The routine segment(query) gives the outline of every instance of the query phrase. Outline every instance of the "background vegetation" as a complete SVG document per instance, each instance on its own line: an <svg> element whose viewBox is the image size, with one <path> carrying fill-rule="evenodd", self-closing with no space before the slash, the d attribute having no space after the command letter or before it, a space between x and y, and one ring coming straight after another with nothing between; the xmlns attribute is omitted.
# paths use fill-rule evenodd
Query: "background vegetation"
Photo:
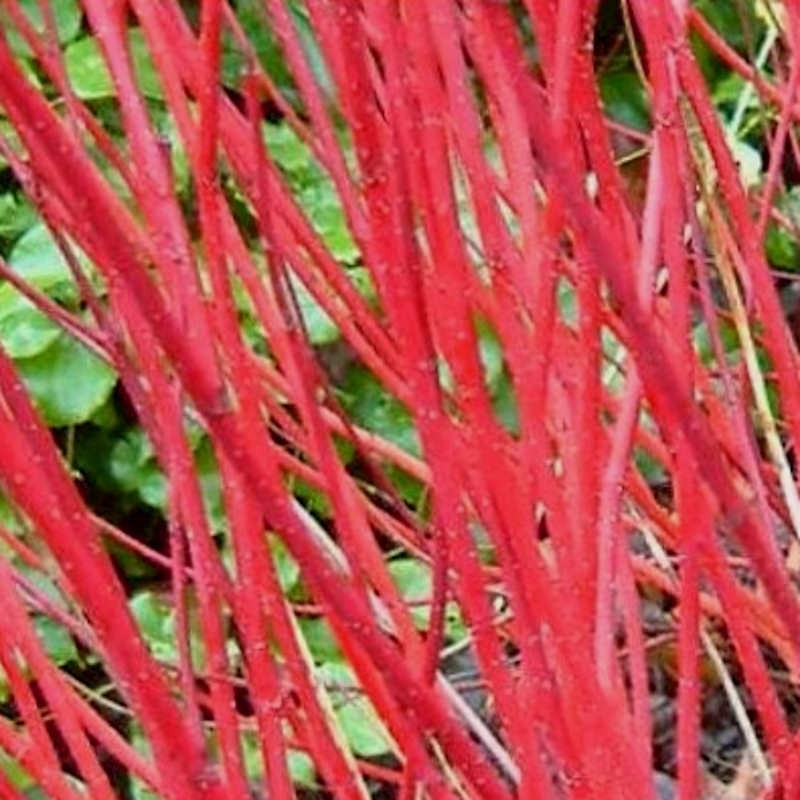
<svg viewBox="0 0 800 800"><path fill-rule="evenodd" d="M0 458L0 610L1 797L223 797L565 797L791 797L796 789L798 501L795 474L798 292L797 14L790 3L698 0L682 13L681 2L523 3L447 2L337 4L241 0L176 3L9 0L0 4L0 390L6 455ZM104 604L138 631L144 650L128 655L98 610ZM18 375L58 454L17 394ZM182 723L174 738L156 709L168 706Z"/></svg>

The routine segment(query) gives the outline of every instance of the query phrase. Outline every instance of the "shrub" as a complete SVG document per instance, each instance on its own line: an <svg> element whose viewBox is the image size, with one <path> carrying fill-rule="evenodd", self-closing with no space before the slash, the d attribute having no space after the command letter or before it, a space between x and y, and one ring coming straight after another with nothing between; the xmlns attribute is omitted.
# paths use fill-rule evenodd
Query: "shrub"
<svg viewBox="0 0 800 800"><path fill-rule="evenodd" d="M652 798L672 771L679 800L711 796L713 775L749 796L794 798L800 789L794 721L800 624L796 578L800 516L794 451L800 439L800 380L789 306L797 262L795 205L800 22L796 4L628 3L450 0L335 2L124 0L6 0L0 7L0 145L4 180L0 301L0 474L2 497L0 796L72 798L346 798ZM741 759L737 775L707 766L719 726L706 713L709 698L724 699ZM666 750L653 711L664 699L675 715Z"/></svg>

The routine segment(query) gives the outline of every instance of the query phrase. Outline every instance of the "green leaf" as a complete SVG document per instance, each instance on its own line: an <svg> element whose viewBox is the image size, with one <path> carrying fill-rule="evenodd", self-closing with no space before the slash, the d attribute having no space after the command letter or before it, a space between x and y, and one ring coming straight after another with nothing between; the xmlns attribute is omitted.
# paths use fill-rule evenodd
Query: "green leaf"
<svg viewBox="0 0 800 800"><path fill-rule="evenodd" d="M77 0L58 0L49 4L52 10L59 42L63 44L72 40L78 33L81 27L82 11ZM11 20L8 12L0 3L0 26L7 38L10 47L17 55L28 56L33 55ZM45 26L40 9L39 0L20 0L20 5L34 28L40 36L45 36Z"/></svg>
<svg viewBox="0 0 800 800"><path fill-rule="evenodd" d="M65 52L65 61L68 77L77 96L85 100L91 100L114 97L116 93L112 79L98 43L94 37L86 36L69 45ZM154 99L163 99L163 92L158 75L149 53L144 34L140 28L132 28L128 31L130 52L138 85L142 93L147 97Z"/></svg>
<svg viewBox="0 0 800 800"><path fill-rule="evenodd" d="M367 757L374 757L387 753L390 749L389 738L381 720L363 693L358 690L358 685L350 668L342 663L325 663L318 668L317 672L319 679L323 680L328 687L334 702L339 723L351 748L356 755Z"/></svg>
<svg viewBox="0 0 800 800"><path fill-rule="evenodd" d="M517 400L512 381L506 372L502 372L492 399L493 410L495 415L506 430L514 436L519 435L519 412Z"/></svg>
<svg viewBox="0 0 800 800"><path fill-rule="evenodd" d="M0 771L11 784L18 790L25 791L34 786L34 782L28 773L18 762L2 752L0 752Z"/></svg>
<svg viewBox="0 0 800 800"><path fill-rule="evenodd" d="M130 781L130 790L132 800L160 800L161 795L153 792L144 785L139 778L131 776ZM150 747L146 738L139 725L133 722L129 736L131 743L136 751L148 758L150 757Z"/></svg>
<svg viewBox="0 0 800 800"><path fill-rule="evenodd" d="M649 107L646 93L638 77L632 68L621 70L610 70L602 75L600 79L600 92L606 112L610 117L621 123L640 130L646 130L649 125Z"/></svg>
<svg viewBox="0 0 800 800"><path fill-rule="evenodd" d="M649 452L640 447L636 446L634 449L634 456L637 469L648 484L652 486L658 485L664 482L667 476L662 464L651 456Z"/></svg>
<svg viewBox="0 0 800 800"><path fill-rule="evenodd" d="M0 340L8 356L14 359L25 358L37 355L49 347L60 334L61 329L44 314L33 306L22 307L7 314L0 316Z"/></svg>
<svg viewBox="0 0 800 800"><path fill-rule="evenodd" d="M34 622L37 633L51 661L58 665L64 665L78 660L78 652L74 641L68 630L59 623L49 617L37 615Z"/></svg>
<svg viewBox="0 0 800 800"><path fill-rule="evenodd" d="M113 400L113 394L98 410L93 413L90 420L92 424L98 428L110 431L114 430L121 426L122 422L122 417Z"/></svg>
<svg viewBox="0 0 800 800"><path fill-rule="evenodd" d="M296 178L304 178L308 179L314 167L314 160L308 147L299 138L288 124L284 123L275 124L265 123L263 127L264 136L270 156L281 170Z"/></svg>
<svg viewBox="0 0 800 800"><path fill-rule="evenodd" d="M746 81L739 75L735 73L730 73L716 84L713 95L714 106L719 107L726 104L731 104L735 105L744 92L747 85ZM753 93L753 98L750 104L754 107L758 105L758 97L757 93Z"/></svg>
<svg viewBox="0 0 800 800"><path fill-rule="evenodd" d="M19 517L12 503L4 493L0 492L0 525L3 525L8 531L16 534L23 530Z"/></svg>
<svg viewBox="0 0 800 800"><path fill-rule="evenodd" d="M745 142L733 137L728 137L728 143L733 157L738 167L740 178L744 187L748 189L760 185L762 174L762 161L759 152L754 148Z"/></svg>
<svg viewBox="0 0 800 800"><path fill-rule="evenodd" d="M135 493L145 504L162 511L166 509L168 500L167 480L157 460L149 439L141 428L134 428L115 443L112 449L110 471L117 484L123 491Z"/></svg>
<svg viewBox="0 0 800 800"><path fill-rule="evenodd" d="M765 244L766 254L770 262L775 266L794 271L800 269L800 251L798 247L797 238L792 231L773 222L768 226ZM778 206L796 226L800 227L800 186L793 186L790 190L781 196L778 201Z"/></svg>
<svg viewBox="0 0 800 800"><path fill-rule="evenodd" d="M429 566L416 559L408 558L391 560L388 565L388 569L397 586L400 593L406 602L415 603L422 601L430 601L432 593L432 579L431 570ZM422 606L418 605L413 607L411 611L415 624L420 628L426 627L429 619L429 605Z"/></svg>
<svg viewBox="0 0 800 800"><path fill-rule="evenodd" d="M38 409L48 426L57 427L79 424L88 420L91 416L108 398L116 382L116 375L110 367L81 344L65 334L60 334L47 349L35 356L18 360L17 365L21 375Z"/></svg>
<svg viewBox="0 0 800 800"><path fill-rule="evenodd" d="M405 601L419 601L429 599L432 591L432 584L431 571L429 566L416 559L410 558L393 559L388 564L388 569Z"/></svg>
<svg viewBox="0 0 800 800"><path fill-rule="evenodd" d="M288 750L287 757L289 772L293 782L301 786L315 786L317 782L316 772L313 761L305 752L297 750Z"/></svg>
<svg viewBox="0 0 800 800"><path fill-rule="evenodd" d="M302 503L303 507L316 517L322 519L329 519L332 515L331 505L324 491L312 485L296 475L288 475L287 485L292 494Z"/></svg>
<svg viewBox="0 0 800 800"><path fill-rule="evenodd" d="M341 661L343 656L326 620L321 617L300 617L298 623L315 663L320 664L327 662Z"/></svg>
<svg viewBox="0 0 800 800"><path fill-rule="evenodd" d="M294 91L291 75L280 47L272 33L270 26L266 22L263 0L236 0L236 15L262 65L278 87L291 95ZM235 39L231 35L223 37L222 70L223 83L228 86L236 86L240 83L242 72L247 66L246 59Z"/></svg>
<svg viewBox="0 0 800 800"><path fill-rule="evenodd" d="M491 390L495 389L504 370L503 352L499 341L495 333L488 324L481 321L477 326L478 330L480 358L483 366L486 383Z"/></svg>
<svg viewBox="0 0 800 800"><path fill-rule="evenodd" d="M284 593L288 593L298 582L300 575L300 568L296 561L293 559L285 545L277 536L272 535L268 537L272 555L280 585Z"/></svg>
<svg viewBox="0 0 800 800"><path fill-rule="evenodd" d="M23 196L18 196L12 192L5 192L0 197L0 237L9 240L13 240L36 223L36 214L29 201Z"/></svg>
<svg viewBox="0 0 800 800"><path fill-rule="evenodd" d="M275 38L265 15L263 0L238 0L235 4L237 17L263 67L286 98L295 105L298 97L291 74L282 50ZM333 98L333 89L322 56L315 40L305 11L299 4L289 3L288 7L309 65L314 75L317 84L328 98ZM239 46L232 36L223 36L222 74L224 83L229 86L238 86L243 72L247 67L246 60Z"/></svg>
<svg viewBox="0 0 800 800"><path fill-rule="evenodd" d="M331 182L326 180L307 188L300 194L300 203L307 213L313 226L333 256L339 261L345 263L355 263L359 258L359 253L348 228L340 200Z"/></svg>
<svg viewBox="0 0 800 800"><path fill-rule="evenodd" d="M463 618L459 605L455 602L448 602L445 609L445 633L446 641L450 643L461 641L469 635L469 630Z"/></svg>
<svg viewBox="0 0 800 800"><path fill-rule="evenodd" d="M74 280L67 263L50 232L43 223L37 223L26 232L17 242L12 250L8 260L11 267L30 284L40 290L47 291L65 283L73 285Z"/></svg>
<svg viewBox="0 0 800 800"><path fill-rule="evenodd" d="M765 250L768 260L773 266L793 271L800 269L800 261L797 242L793 236L781 226L771 222L768 228L765 239Z"/></svg>
<svg viewBox="0 0 800 800"><path fill-rule="evenodd" d="M141 474L137 487L138 494L147 505L162 510L166 509L168 497L167 486L167 480L157 463L153 461L144 468Z"/></svg>
<svg viewBox="0 0 800 800"><path fill-rule="evenodd" d="M173 663L177 660L177 648L175 640L175 626L174 611L169 603L151 591L144 591L137 594L130 600L129 607L145 641L156 658Z"/></svg>
<svg viewBox="0 0 800 800"><path fill-rule="evenodd" d="M478 342L479 355L483 369L486 386L490 391L494 391L504 370L503 351L496 334L489 324L484 319L477 319L476 324L476 330ZM439 376L441 384L446 392L452 392L454 388L452 372L444 359L439 360Z"/></svg>
<svg viewBox="0 0 800 800"><path fill-rule="evenodd" d="M410 413L399 401L387 392L368 370L358 365L352 365L348 369L341 388L341 399L345 407L350 413L356 423L388 439L412 454L418 455L420 451L419 440Z"/></svg>
<svg viewBox="0 0 800 800"><path fill-rule="evenodd" d="M216 533L223 531L226 526L226 521L219 470L213 448L210 439L204 438L195 453L195 470L200 482L205 507L212 529Z"/></svg>
<svg viewBox="0 0 800 800"><path fill-rule="evenodd" d="M121 489L128 492L137 491L141 483L144 470L155 455L151 443L142 429L137 427L128 431L119 438L112 447L110 459L110 468L111 474Z"/></svg>
<svg viewBox="0 0 800 800"><path fill-rule="evenodd" d="M296 278L292 273L290 280L307 333L310 342L315 345L322 345L331 343L340 337L339 330L333 321L318 303L299 278Z"/></svg>

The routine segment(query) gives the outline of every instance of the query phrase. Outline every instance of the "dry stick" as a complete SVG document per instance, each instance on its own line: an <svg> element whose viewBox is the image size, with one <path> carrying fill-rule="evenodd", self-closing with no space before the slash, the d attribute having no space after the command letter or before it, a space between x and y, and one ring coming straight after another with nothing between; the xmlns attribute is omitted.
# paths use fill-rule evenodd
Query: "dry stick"
<svg viewBox="0 0 800 800"><path fill-rule="evenodd" d="M795 96L800 85L800 61L797 57L798 43L794 40L795 57L792 62L790 77L786 90L786 97L781 109L778 126L769 148L768 163L768 168L761 196L761 209L757 224L758 231L763 241L766 234L768 220L779 178L787 137L790 131L791 117L791 100Z"/></svg>
<svg viewBox="0 0 800 800"><path fill-rule="evenodd" d="M795 598L761 531L753 523L747 510L742 518L742 505L732 490L707 431L694 410L685 399L672 393L670 387L674 379L674 369L656 342L652 327L636 304L629 287L623 281L613 257L613 245L598 226L596 217L583 200L574 180L555 156L547 165L554 178L550 186L565 198L565 203L582 234L587 236L598 262L619 298L633 337L632 342L636 350L649 353L642 361L645 384L650 389L658 412L669 429L687 431L696 455L702 458L705 475L738 526L738 531L785 622L791 630L794 643L800 641L800 630L791 611L795 604ZM538 149L547 143L549 135L542 125L534 129Z"/></svg>
<svg viewBox="0 0 800 800"><path fill-rule="evenodd" d="M768 450L778 472L780 483L795 534L800 536L800 499L794 477L779 437L767 398L765 382L758 366L750 328L745 319L746 313L727 260L723 258L720 264L725 291L733 305L734 319L742 346L749 379L755 394L756 404L760 419L766 430L765 434ZM707 185L708 181L703 181L704 192L709 213L715 221L714 229L726 239L726 248L735 260L740 275L747 275L746 255L741 256L737 247L733 246L727 226L723 223L715 206L710 200L714 187ZM788 123L785 105L781 123L773 148L780 151ZM769 202L772 187L777 175L772 169L768 175L766 194L762 202ZM795 63L790 84L795 87L800 81L800 67ZM763 235L765 220L762 207L762 213L754 235ZM773 153L777 161L770 164L780 163L779 154Z"/></svg>
<svg viewBox="0 0 800 800"><path fill-rule="evenodd" d="M709 655L722 681L726 696L739 726L750 750L754 763L761 766L762 776L768 781L769 769L766 758L743 702L726 666L713 640L708 634L705 628L701 628L700 637L704 648ZM659 543L649 530L645 529L644 533L647 544L663 571L677 580L674 571L667 555Z"/></svg>
<svg viewBox="0 0 800 800"><path fill-rule="evenodd" d="M647 365L646 382L652 384L656 399L667 387L666 375L671 373L665 360L658 353L654 338L650 334L643 318L631 300L629 290L619 278L610 258L609 243L596 227L591 214L580 199L580 192L557 157L549 164L559 180L558 186L567 198L575 219L580 221L581 229L591 236L594 251L620 297L624 297L629 319L637 333L648 345L650 361L641 362ZM793 618L790 612L793 602L791 593L786 587L784 577L774 565L774 559L759 540L756 529L748 525L740 530L747 534L745 541L753 553L753 560L769 586L773 599L781 610L788 625L793 626ZM704 454L707 474L718 492L730 509L736 508L736 503L716 463L716 456L701 425L692 421L693 447ZM658 400L659 410L665 421L680 428L685 424L683 420L690 420L694 415L690 408L672 397L673 407ZM539 141L546 141L546 132L540 127L537 132ZM680 416L673 415L674 405L681 406ZM796 628L792 633L796 643L798 634Z"/></svg>
<svg viewBox="0 0 800 800"><path fill-rule="evenodd" d="M591 231L596 246L595 250L606 274L613 278L613 284L622 297L626 297L630 294L616 275L608 255L608 245L593 222L590 223L591 216L578 200L580 193L574 185L566 170L562 169L557 157L552 169L559 177L560 185L569 191L570 204L585 231ZM791 624L792 616L787 612L792 604L790 593L782 587L784 579L770 564L770 558L756 539L751 539L752 528L747 536L748 544L756 544L761 552L753 559L760 569L767 567L768 582L772 587L773 597L784 610L787 623ZM632 302L629 308L629 319L634 323L638 334L647 339L651 355L657 350L654 338L647 333L644 322ZM666 383L648 366L648 382L652 381L660 392ZM661 408L665 420L682 425L680 418L673 415L669 406L665 405ZM714 461L713 449L703 441L702 448L706 457L706 463ZM714 478L713 482L719 486L721 477L715 464L711 471ZM695 435L701 434L702 428L694 423L691 429ZM693 413L685 406L681 413L691 417ZM733 502L726 488L723 493L728 495L726 503ZM544 138L544 132L540 127L539 136ZM662 360L661 369L665 366ZM698 443L695 437L695 448ZM563 184L566 180L568 187Z"/></svg>
<svg viewBox="0 0 800 800"><path fill-rule="evenodd" d="M791 102L791 98L784 98L782 91L764 78L756 67L752 65L740 56L720 35L710 24L695 6L688 11L688 22L715 54L734 72L755 85L757 91L767 99L783 108L784 102ZM800 105L790 105L792 117L800 118Z"/></svg>
<svg viewBox="0 0 800 800"><path fill-rule="evenodd" d="M437 669L436 682L457 712L465 719L471 731L503 768L509 778L517 783L521 780L520 771L507 750L483 721L472 710L455 690L449 680ZM320 526L299 506L298 511L323 547L331 553L331 557L339 564L341 569L348 571L349 567L346 557ZM380 598L372 597L379 615L389 620L387 612Z"/></svg>
<svg viewBox="0 0 800 800"><path fill-rule="evenodd" d="M737 170L718 123L696 64L684 52L680 52L678 60L680 79L700 125L713 158L723 196L728 206L732 221L740 232L743 260L748 270L742 274L751 285L764 327L764 344L775 365L783 405L792 441L800 441L800 379L797 374L797 352L783 319L777 293L760 247L760 240L750 217L745 195L739 182Z"/></svg>
<svg viewBox="0 0 800 800"><path fill-rule="evenodd" d="M790 465L779 436L777 425L771 410L764 376L759 364L747 314L726 253L741 264L735 244L731 240L730 232L714 207L710 206L709 211L714 224L713 228L722 239L717 266L722 279L725 292L731 305L735 324L748 376L755 400L757 419L763 427L766 446L777 472L795 536L800 537L800 499Z"/></svg>

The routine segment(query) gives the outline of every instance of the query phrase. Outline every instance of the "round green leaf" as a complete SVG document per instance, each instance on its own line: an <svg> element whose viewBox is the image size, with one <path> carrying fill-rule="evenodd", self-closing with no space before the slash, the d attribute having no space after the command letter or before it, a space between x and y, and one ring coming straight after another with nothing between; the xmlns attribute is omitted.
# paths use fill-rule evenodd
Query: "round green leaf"
<svg viewBox="0 0 800 800"><path fill-rule="evenodd" d="M388 568L401 594L406 601L421 601L429 598L432 591L432 584L430 567L417 559L407 558L401 558L389 561Z"/></svg>
<svg viewBox="0 0 800 800"><path fill-rule="evenodd" d="M17 242L13 248L9 257L9 265L30 284L38 289L46 291L62 283L74 283L73 278L67 263L48 229L41 223L37 223L28 230Z"/></svg>
<svg viewBox="0 0 800 800"><path fill-rule="evenodd" d="M327 621L321 617L301 617L298 622L306 643L316 663L341 661L343 656Z"/></svg>
<svg viewBox="0 0 800 800"><path fill-rule="evenodd" d="M58 665L63 665L78 660L78 652L74 641L68 630L56 621L46 616L36 616L35 621L35 627L38 635L51 661Z"/></svg>
<svg viewBox="0 0 800 800"><path fill-rule="evenodd" d="M313 761L305 752L296 750L289 750L287 754L288 767L292 780L297 784L304 786L313 786L316 782L316 772Z"/></svg>
<svg viewBox="0 0 800 800"><path fill-rule="evenodd" d="M322 345L331 343L339 337L339 330L333 321L318 303L302 282L292 275L291 280L292 288L311 343L315 345Z"/></svg>
<svg viewBox="0 0 800 800"><path fill-rule="evenodd" d="M169 662L174 662L178 656L175 641L175 631L174 612L170 605L152 591L144 591L137 594L130 600L129 607L139 627L142 636L156 657Z"/></svg>
<svg viewBox="0 0 800 800"><path fill-rule="evenodd" d="M38 355L17 361L18 369L47 425L57 427L79 424L86 421L108 398L116 382L116 377L113 370L81 344L65 334L60 334L50 346Z"/></svg>
<svg viewBox="0 0 800 800"><path fill-rule="evenodd" d="M372 706L360 691L350 668L342 663L325 663L318 670L318 676L329 688L336 710L338 721L353 752L357 755L365 757L374 757L384 754L390 750L389 737L380 719Z"/></svg>
<svg viewBox="0 0 800 800"><path fill-rule="evenodd" d="M277 536L269 536L270 548L278 577L281 587L284 593L288 593L297 583L300 576L300 567L290 554L285 544Z"/></svg>
<svg viewBox="0 0 800 800"><path fill-rule="evenodd" d="M308 178L308 173L313 170L314 164L310 151L303 141L299 138L288 124L267 124L263 126L264 137L271 157L280 168L298 178Z"/></svg>
<svg viewBox="0 0 800 800"><path fill-rule="evenodd" d="M771 263L775 266L794 271L800 270L800 252L796 238L791 231L773 222L768 227L765 242L766 253ZM778 206L791 220L796 226L800 220L800 187L795 186L779 198Z"/></svg>
<svg viewBox="0 0 800 800"><path fill-rule="evenodd" d="M23 307L4 315L0 315L0 341L8 356L14 359L25 358L39 354L52 344L59 335L61 329L44 314L35 307Z"/></svg>
<svg viewBox="0 0 800 800"><path fill-rule="evenodd" d="M332 255L340 262L353 263L359 259L359 253L348 228L340 200L331 182L325 179L304 190L301 195L301 204L308 214L311 222L317 232L322 238Z"/></svg>
<svg viewBox="0 0 800 800"><path fill-rule="evenodd" d="M37 222L35 211L25 196L16 194L11 191L0 195L0 236L4 239L13 240Z"/></svg>
<svg viewBox="0 0 800 800"><path fill-rule="evenodd" d="M86 36L68 46L65 53L65 62L69 79L77 96L86 100L106 98L115 96L115 88L99 46L95 38ZM161 99L163 94L156 70L150 57L145 39L140 28L132 28L129 32L129 45L135 73L139 87L145 96L155 99Z"/></svg>
<svg viewBox="0 0 800 800"><path fill-rule="evenodd" d="M407 409L393 396L389 394L369 371L359 365L353 365L348 369L342 385L340 397L345 407L350 413L354 421L371 431L388 439L412 454L420 454L420 444L413 420Z"/></svg>
<svg viewBox="0 0 800 800"><path fill-rule="evenodd" d="M137 490L141 484L146 471L153 461L154 453L151 443L142 429L137 427L129 430L117 439L111 450L110 457L110 473L120 488L127 492L132 492Z"/></svg>
<svg viewBox="0 0 800 800"><path fill-rule="evenodd" d="M603 102L607 115L617 121L639 130L646 130L649 124L649 109L647 95L638 77L633 69L629 67L622 69L610 71L603 74L600 80L600 89Z"/></svg>
<svg viewBox="0 0 800 800"><path fill-rule="evenodd" d="M411 603L419 603L430 599L432 595L432 580L430 567L418 560L409 558L401 558L389 562L388 569L398 588L404 600ZM426 606L416 605L411 609L412 616L417 627L423 628L427 625L429 617L429 610Z"/></svg>

